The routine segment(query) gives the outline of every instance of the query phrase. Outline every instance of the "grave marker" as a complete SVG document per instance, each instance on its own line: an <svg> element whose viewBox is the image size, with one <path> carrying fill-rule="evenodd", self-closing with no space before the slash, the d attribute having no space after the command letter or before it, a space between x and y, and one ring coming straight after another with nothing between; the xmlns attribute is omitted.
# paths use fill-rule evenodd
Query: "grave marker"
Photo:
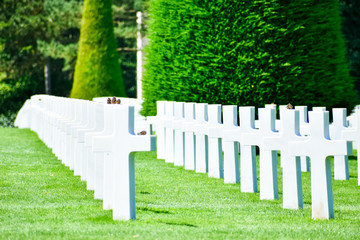
<svg viewBox="0 0 360 240"><path fill-rule="evenodd" d="M326 111L309 111L310 135L308 139L304 141L289 142L289 154L292 156L309 156L311 163L311 189L312 211L312 217L315 219L325 219L334 218L333 198L331 176L331 164L328 156L339 156L348 155L350 148L348 142L341 140L330 140L329 135L329 113Z"/></svg>
<svg viewBox="0 0 360 240"><path fill-rule="evenodd" d="M356 143L354 143L356 147L357 153L358 173L358 184L360 187L360 157L359 159L360 151L360 109L356 108L355 111L353 125L352 127L347 129L342 132L342 139L345 140L349 141L353 141Z"/></svg>
<svg viewBox="0 0 360 240"><path fill-rule="evenodd" d="M164 121L165 127L165 132L166 136L165 137L166 141L165 156L165 162L172 163L174 162L174 128L173 124L174 116L174 102L165 102L165 116L166 116Z"/></svg>
<svg viewBox="0 0 360 240"><path fill-rule="evenodd" d="M347 130L346 115L346 108L333 108L332 113L333 111L333 122L330 126L330 138L333 140L342 140L342 131ZM334 159L334 179L337 180L349 180L349 174L348 157L347 155L345 156L335 156Z"/></svg>
<svg viewBox="0 0 360 240"><path fill-rule="evenodd" d="M310 126L308 122L308 113L307 106L295 106L295 110L299 110L300 116L300 135L303 136L308 136L310 132ZM306 156L301 156L300 158L301 164L300 162L302 172L309 172L310 169L309 164L310 159Z"/></svg>
<svg viewBox="0 0 360 240"><path fill-rule="evenodd" d="M195 123L194 127L195 141L196 145L195 146L195 159L196 163L195 164L196 172L206 173L208 170L208 138L206 134L207 134L208 130L208 104L206 103L196 103L195 106Z"/></svg>
<svg viewBox="0 0 360 240"><path fill-rule="evenodd" d="M259 130L252 133L244 134L241 139L241 143L245 146L259 146L260 150L259 160L260 176L260 199L278 199L277 169L277 153L274 149L268 150L264 150L264 137L276 137L278 134L275 129L276 111L272 108L259 108ZM255 167L256 170L256 164Z"/></svg>
<svg viewBox="0 0 360 240"><path fill-rule="evenodd" d="M242 144L242 138L244 134L255 133L259 130L255 128L255 107L239 107L239 119L240 125L237 129L236 127L231 131L224 131L224 138L227 142L229 141L240 142L240 180L241 192L257 192L257 184L256 161L256 151L255 146L247 145Z"/></svg>
<svg viewBox="0 0 360 240"><path fill-rule="evenodd" d="M113 109L115 121L113 135L94 138L93 143L93 151L100 151L105 150L112 153L114 157L112 173L113 173L113 207L113 220L122 220L135 219L136 212L135 203L135 180L134 157L134 153L140 151L154 151L156 148L156 140L155 136L143 135L135 135L134 130L134 106L121 106L121 105Z"/></svg>
<svg viewBox="0 0 360 240"><path fill-rule="evenodd" d="M212 104L208 106L208 136L209 152L208 173L209 177L219 178L223 178L223 167L222 144L222 133L221 110L221 104Z"/></svg>
<svg viewBox="0 0 360 240"><path fill-rule="evenodd" d="M237 183L240 181L239 164L239 142L234 140L234 136L230 136L236 134L236 132L239 128L238 123L238 117L237 106L233 105L228 106L223 106L223 124L224 128L223 133L223 140L224 162L224 183Z"/></svg>
<svg viewBox="0 0 360 240"><path fill-rule="evenodd" d="M185 169L190 170L195 170L195 137L194 133L195 115L195 103L185 103L185 119L183 123L183 129L185 137L185 163L184 165Z"/></svg>
<svg viewBox="0 0 360 240"><path fill-rule="evenodd" d="M277 136L264 138L264 150L270 151L275 149L281 151L281 161L283 169L283 208L292 209L298 209L303 207L302 191L301 174L300 162L300 158L295 156L290 156L288 146L288 141L295 141L304 139L300 136L299 129L299 111L292 109L280 109L281 126L281 130ZM272 199L272 192L269 192L268 196Z"/></svg>
<svg viewBox="0 0 360 240"><path fill-rule="evenodd" d="M174 105L174 118L173 122L174 136L174 165L177 166L184 166L184 133L182 128L182 124L184 121L184 103L182 102L175 102Z"/></svg>

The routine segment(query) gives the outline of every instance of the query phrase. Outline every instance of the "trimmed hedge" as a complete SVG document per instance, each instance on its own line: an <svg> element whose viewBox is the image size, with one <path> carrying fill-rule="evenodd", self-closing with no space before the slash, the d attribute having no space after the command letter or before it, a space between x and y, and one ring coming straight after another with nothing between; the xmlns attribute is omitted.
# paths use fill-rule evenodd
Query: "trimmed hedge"
<svg viewBox="0 0 360 240"><path fill-rule="evenodd" d="M359 32L360 26L360 0L340 0L340 7L342 15L343 21L342 28L347 44L347 57L349 61L350 67L350 74L355 80L355 87L358 92L360 92L360 30Z"/></svg>
<svg viewBox="0 0 360 240"><path fill-rule="evenodd" d="M114 28L112 18L112 0L85 0L81 28L78 53L73 86L70 97L74 98L89 99L101 96L126 96L124 86L118 53L116 52L117 44L114 35Z"/></svg>
<svg viewBox="0 0 360 240"><path fill-rule="evenodd" d="M267 103L286 104L290 102L294 105L341 107L352 109L357 101L353 81L349 75L348 63L345 58L345 46L341 31L341 23L337 0L315 1L311 0L295 1L274 0L242 1L210 0L187 0L183 1L171 0L150 0L149 44L147 50L147 59L143 84L144 94L143 115L156 115L156 100L189 101L226 104L262 106Z"/></svg>

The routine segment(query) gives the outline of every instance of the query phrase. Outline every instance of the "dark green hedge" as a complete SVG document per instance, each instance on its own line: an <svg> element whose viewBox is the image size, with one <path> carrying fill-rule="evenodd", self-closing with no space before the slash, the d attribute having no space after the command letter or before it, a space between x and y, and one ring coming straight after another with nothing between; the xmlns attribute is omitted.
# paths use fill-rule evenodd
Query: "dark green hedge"
<svg viewBox="0 0 360 240"><path fill-rule="evenodd" d="M119 60L119 56L116 51L117 45L114 35L114 30L112 18L112 0L85 0L81 28L78 53L75 72L73 88L71 92L71 97L75 98L90 99L94 97L115 95L116 96L125 96L124 85Z"/></svg>
<svg viewBox="0 0 360 240"><path fill-rule="evenodd" d="M171 0L150 0L149 44L143 84L145 101L143 107L143 114L152 116L156 113L155 100L165 100L188 101L228 104L262 106L267 103L286 104L290 102L294 105L325 105L330 108L335 107L346 107L351 110L356 102L353 80L349 76L348 64L345 58L345 46L341 31L341 22L337 0L324 0L320 1L308 0L296 1L274 0L244 1L209 0L187 0L183 1Z"/></svg>
<svg viewBox="0 0 360 240"><path fill-rule="evenodd" d="M355 87L358 92L360 92L360 30L359 32L360 26L360 0L340 0L340 4L341 14L343 19L342 30L343 28L343 33L345 37L347 45L347 57L349 61L350 67L350 74L355 80Z"/></svg>

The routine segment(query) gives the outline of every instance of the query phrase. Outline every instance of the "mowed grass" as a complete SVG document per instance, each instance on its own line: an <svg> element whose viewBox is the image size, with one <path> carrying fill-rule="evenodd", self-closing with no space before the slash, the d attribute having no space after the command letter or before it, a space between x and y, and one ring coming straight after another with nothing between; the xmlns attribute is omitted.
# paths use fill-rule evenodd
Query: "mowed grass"
<svg viewBox="0 0 360 240"><path fill-rule="evenodd" d="M259 200L259 193L240 193L240 184L224 184L223 180L208 178L206 174L200 174L193 171L186 171L181 167L176 167L156 158L156 152L136 153L136 203L137 219L130 221L112 221L112 211L102 209L102 201L93 199L93 191L86 191L86 183L64 166L38 138L36 134L26 129L14 129L0 128L0 239L360 239L360 188L357 184L356 158L350 157L350 181L333 181L335 220L311 220L310 173L302 173L304 204L304 210L287 210L282 208L281 171L279 166L279 187L280 199L273 201Z"/></svg>

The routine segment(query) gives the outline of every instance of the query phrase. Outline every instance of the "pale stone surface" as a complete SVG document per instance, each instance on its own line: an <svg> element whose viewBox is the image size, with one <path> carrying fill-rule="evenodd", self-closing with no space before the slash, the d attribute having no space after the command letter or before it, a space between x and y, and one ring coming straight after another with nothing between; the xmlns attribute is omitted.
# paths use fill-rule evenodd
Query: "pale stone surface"
<svg viewBox="0 0 360 240"><path fill-rule="evenodd" d="M165 159L165 152L166 142L165 135L166 137L165 130L165 121L164 123L165 115L165 107L166 101L157 101L157 115L153 117L147 117L147 119L150 123L152 126L153 130L157 131L156 132L157 140L157 158L160 159Z"/></svg>
<svg viewBox="0 0 360 240"><path fill-rule="evenodd" d="M313 106L312 111L326 111L326 107L314 107Z"/></svg>
<svg viewBox="0 0 360 240"><path fill-rule="evenodd" d="M98 182L97 179L101 179L101 177L95 173L101 174L95 170L102 162L105 166L112 163L104 162L105 155L108 151L105 149L93 152L94 143L93 142L95 138L103 136L109 136L112 134L114 127L114 110L118 105L112 105L102 104L97 111L102 111L103 114L97 115L96 122L96 131L87 133L86 132L84 136L85 150L85 157L87 160L87 173L86 171L87 179L87 190L95 190L95 187L99 187L101 188L101 184L95 184ZM104 209L109 209L107 204L108 198L106 198L103 191L103 201ZM104 176L109 177L110 175L104 173ZM101 189L98 189L95 191L101 192Z"/></svg>
<svg viewBox="0 0 360 240"><path fill-rule="evenodd" d="M185 148L185 161L184 166L186 170L195 170L195 137L194 133L195 115L195 103L185 103L184 110L185 108L185 119L183 123L183 129L185 136L184 146Z"/></svg>
<svg viewBox="0 0 360 240"><path fill-rule="evenodd" d="M103 130L104 118L104 112L103 108L104 104L95 102L89 102L89 109L87 118L89 119L88 124L85 128L81 129L79 129L76 135L76 138L79 145L81 145L82 151L81 150L82 153L80 157L81 164L80 165L81 167L80 172L81 180L86 181L87 179L87 170L88 162L86 157L87 148L85 145L85 134L95 132L99 132Z"/></svg>
<svg viewBox="0 0 360 240"><path fill-rule="evenodd" d="M333 108L332 113L333 111L333 122L330 126L330 138L333 140L342 140L342 132L347 129L346 115L346 108ZM349 175L348 156L335 156L334 159L334 179L337 180L349 180Z"/></svg>
<svg viewBox="0 0 360 240"><path fill-rule="evenodd" d="M245 146L259 146L260 150L259 162L260 174L260 199L278 199L277 169L277 153L274 149L266 150L264 148L264 137L276 137L278 134L275 129L276 111L272 108L259 108L259 130L252 133L244 134L241 139L241 144Z"/></svg>
<svg viewBox="0 0 360 240"><path fill-rule="evenodd" d="M134 107L134 115L135 119L134 124L134 133L138 133L142 131L146 131L148 133L152 132L151 131L150 126L150 122L148 122L146 118L140 114L141 109L142 111L142 106L143 100L136 98L116 97L115 95L116 99L121 99L121 105L135 106ZM107 100L109 97L99 97L97 98L93 98L93 101L98 102L107 103Z"/></svg>
<svg viewBox="0 0 360 240"><path fill-rule="evenodd" d="M238 128L234 128L233 131L224 131L223 135L226 141L240 142L240 180L241 192L257 192L257 184L256 161L256 152L255 146L247 145L242 143L242 138L244 134L252 133L256 133L258 131L255 127L255 107L239 107L239 121L240 125Z"/></svg>
<svg viewBox="0 0 360 240"><path fill-rule="evenodd" d="M301 140L304 138L300 136L299 129L299 110L289 109L284 108L280 110L280 116L282 125L281 130L277 136L269 137L264 137L264 150L270 151L275 149L281 151L281 159L283 170L283 207L289 209L297 209L303 207L302 190L301 176L300 161L299 157L289 155L288 142L293 141ZM271 191L269 195L271 198Z"/></svg>
<svg viewBox="0 0 360 240"><path fill-rule="evenodd" d="M195 123L194 127L195 141L196 142L195 149L195 162L196 172L199 172L204 173L208 171L208 136L207 138L208 130L208 104L206 103L196 103L195 106Z"/></svg>
<svg viewBox="0 0 360 240"><path fill-rule="evenodd" d="M289 152L291 156L301 156L305 155L310 157L311 165L311 189L312 211L312 217L315 219L325 219L334 218L333 196L332 192L331 171L331 166L329 156L343 156L349 154L350 149L348 142L341 140L330 140L329 135L329 113L326 111L309 111L310 134L309 138L304 141L289 142Z"/></svg>
<svg viewBox="0 0 360 240"><path fill-rule="evenodd" d="M185 119L184 118L184 102L175 102L174 105L174 118L173 122L174 136L174 165L177 166L184 166L184 140L183 123Z"/></svg>
<svg viewBox="0 0 360 240"><path fill-rule="evenodd" d="M88 114L89 110L89 104L91 104L91 102L87 101L81 101L82 114L81 119L81 123L80 121L78 125L72 127L71 132L70 130L71 140L71 144L73 145L73 149L74 149L71 155L72 159L72 161L74 164L74 174L75 176L79 176L81 172L82 159L84 148L83 150L84 144L79 142L78 143L77 135L78 131L88 128L89 122Z"/></svg>
<svg viewBox="0 0 360 240"><path fill-rule="evenodd" d="M135 219L135 182L134 159L134 153L140 151L152 151L156 149L156 140L155 136L143 135L135 135L134 130L134 106L119 106L113 109L114 115L115 123L112 135L94 138L93 143L93 151L101 151L105 150L112 153L114 157L112 173L113 175L112 198L113 220L122 220Z"/></svg>
<svg viewBox="0 0 360 240"><path fill-rule="evenodd" d="M236 138L237 130L239 129L238 122L238 115L237 106L233 105L229 105L227 106L223 106L223 128L224 126L223 135L223 140L224 162L224 183L237 183L240 181L239 164L239 142L234 140Z"/></svg>
<svg viewBox="0 0 360 240"><path fill-rule="evenodd" d="M57 124L57 133L58 131L57 143L54 144L57 145L59 150L57 151L56 151L58 158L62 160L62 163L66 165L66 134L64 128L64 123L70 121L75 117L74 114L75 107L73 103L72 105L72 100L69 100L64 102L64 107L65 105L63 117L58 120L56 124Z"/></svg>
<svg viewBox="0 0 360 240"><path fill-rule="evenodd" d="M360 185L360 162L359 158L360 148L360 109L355 109L355 118L353 122L353 126L348 128L347 130L342 131L342 139L345 140L349 141L353 141L357 151L357 155L358 171L358 185Z"/></svg>
<svg viewBox="0 0 360 240"><path fill-rule="evenodd" d="M65 142L64 141L65 147L65 165L69 167L72 171L74 168L74 164L72 154L74 152L74 148L71 137L71 130L73 126L76 126L81 123L82 119L82 106L80 100L74 99L72 100L74 115L75 116L71 121L63 122L63 127Z"/></svg>
<svg viewBox="0 0 360 240"><path fill-rule="evenodd" d="M308 136L310 133L310 126L308 122L308 113L307 106L295 106L295 110L299 110L300 118L300 135L303 136ZM300 158L301 170L303 172L309 172L310 168L310 161L309 157L305 156L301 156Z"/></svg>
<svg viewBox="0 0 360 240"><path fill-rule="evenodd" d="M257 180L256 159L256 151L255 146L249 146L245 144L244 145L240 139L240 182L241 192L257 192ZM258 131L255 127L255 107L239 107L240 128L240 132L239 136L241 140L243 135L249 133L254 133Z"/></svg>
<svg viewBox="0 0 360 240"><path fill-rule="evenodd" d="M31 110L32 112L31 104L31 100L29 99L27 100L26 100L22 107L19 111L14 122L14 126L15 126L19 128L30 128L31 124Z"/></svg>
<svg viewBox="0 0 360 240"><path fill-rule="evenodd" d="M165 105L165 116L166 116L164 120L165 128L165 134L166 134L165 138L166 142L165 155L165 162L172 163L174 163L174 128L173 124L174 118L174 102L166 102Z"/></svg>
<svg viewBox="0 0 360 240"><path fill-rule="evenodd" d="M221 104L209 104L208 107L208 131L209 147L208 170L208 176L216 178L223 178L223 167L222 144L222 133L221 110Z"/></svg>

